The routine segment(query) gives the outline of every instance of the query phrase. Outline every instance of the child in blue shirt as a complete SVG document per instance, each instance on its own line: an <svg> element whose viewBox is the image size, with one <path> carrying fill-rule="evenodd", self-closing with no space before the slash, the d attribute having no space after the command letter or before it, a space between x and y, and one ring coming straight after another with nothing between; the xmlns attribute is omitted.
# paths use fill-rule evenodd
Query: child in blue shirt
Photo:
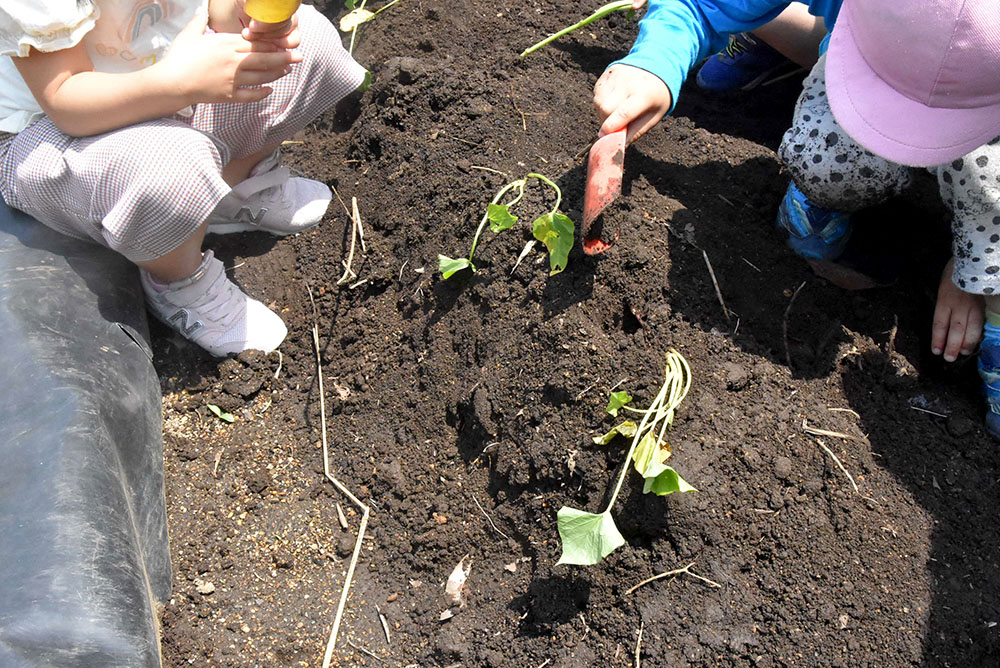
<svg viewBox="0 0 1000 668"><path fill-rule="evenodd" d="M904 146L945 141L933 135L944 128L956 127L953 116L964 113L949 108L948 96L938 95L933 104L904 109L898 117L884 119L874 132L864 119L842 129L839 115L851 116L849 102L831 110L826 90L826 62L868 62L848 49L822 56L805 82L796 108L793 127L786 133L779 154L794 178L779 210L778 224L792 248L816 267L839 257L851 232L851 212L889 198L910 183L914 167L927 167L938 176L942 198L953 210L954 256L942 277L932 331L932 351L953 362L959 353L971 355L983 334L983 297L996 334L986 325L986 344L979 358L991 409L986 423L991 433L1000 438L1000 298L992 295L995 288L999 295L1000 267L988 262L1000 238L991 228L1000 217L1000 195L979 184L993 183L1000 174L1000 153L992 160L993 144L986 142L1000 133L1000 114L988 106L993 91L1000 95L1000 84L984 83L978 73L995 72L981 64L991 61L994 37L984 30L938 54L924 54L924 69L930 71L951 53L976 52L958 68L944 69L956 84L960 103L976 109L986 105L985 114L996 113L975 138L978 143L954 140L949 150L907 151ZM652 0L633 48L626 57L612 64L595 84L594 104L601 122L600 135L627 127L628 142L638 139L674 107L680 87L691 67L722 44L728 34L752 29L772 19L790 3L777 0ZM835 41L840 33L848 44L859 33L870 53L891 42L894 51L878 54L882 71L841 87L850 89L859 100L869 88L897 98L930 99L920 85L903 85L911 72L907 50L916 55L936 42L925 26L950 19L952 24L937 26L946 36L969 27L954 18L972 15L973 25L1000 25L1000 11L987 1L931 0L927 3L881 3L876 0L814 0L807 3L810 13L823 18ZM909 117L922 118L916 111L928 108L945 108L943 116L908 128L909 134L889 145L877 139ZM838 31L835 27L848 9L859 14L848 28ZM891 77L902 90L879 88L880 74ZM978 96L964 93L963 82L986 91ZM924 88L933 84L932 76L920 81ZM868 24L879 26L881 34L867 29ZM830 34L820 47L825 53ZM879 109L880 100L868 108Z"/></svg>

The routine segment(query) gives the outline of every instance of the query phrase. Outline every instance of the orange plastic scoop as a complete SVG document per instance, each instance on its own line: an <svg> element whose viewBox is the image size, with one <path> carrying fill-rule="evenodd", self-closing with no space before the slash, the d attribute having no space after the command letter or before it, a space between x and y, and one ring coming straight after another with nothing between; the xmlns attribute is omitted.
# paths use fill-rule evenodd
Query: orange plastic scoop
<svg viewBox="0 0 1000 668"><path fill-rule="evenodd" d="M593 225L598 216L620 193L624 167L626 129L623 129L600 138L594 144L589 153L583 212L583 247L586 254L595 255L608 249L617 237L617 233L609 242L602 238L601 230Z"/></svg>

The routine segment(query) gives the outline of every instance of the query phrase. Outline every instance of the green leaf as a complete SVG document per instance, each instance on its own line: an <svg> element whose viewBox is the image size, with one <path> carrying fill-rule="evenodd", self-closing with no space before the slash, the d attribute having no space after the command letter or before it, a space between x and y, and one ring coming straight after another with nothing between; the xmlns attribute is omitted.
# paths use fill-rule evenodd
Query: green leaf
<svg viewBox="0 0 1000 668"><path fill-rule="evenodd" d="M617 417L619 409L632 401L633 397L626 391L617 391L610 394L609 402L607 407L606 412L613 416Z"/></svg>
<svg viewBox="0 0 1000 668"><path fill-rule="evenodd" d="M362 82L358 87L356 91L363 93L369 90L372 84L373 80L373 76L371 71L366 70L364 78Z"/></svg>
<svg viewBox="0 0 1000 668"><path fill-rule="evenodd" d="M466 258L453 259L439 254L438 258L439 262L439 269L442 274L444 279L450 278L453 274L466 268L472 268L474 272L475 269L471 262Z"/></svg>
<svg viewBox="0 0 1000 668"><path fill-rule="evenodd" d="M487 208L487 214L490 224L491 232L498 233L513 226L517 220L517 216L512 215L509 211L509 206L490 203Z"/></svg>
<svg viewBox="0 0 1000 668"><path fill-rule="evenodd" d="M625 421L601 436L593 437L594 443L598 445L606 445L612 441L616 436L620 435L629 438L633 437L636 433L637 427L636 423L629 421Z"/></svg>
<svg viewBox="0 0 1000 668"><path fill-rule="evenodd" d="M559 511L557 517L558 530L562 543L562 555L557 564L591 565L598 563L611 552L625 543L609 512L595 514L564 506Z"/></svg>
<svg viewBox="0 0 1000 668"><path fill-rule="evenodd" d="M207 408L215 415L220 419L228 423L233 423L235 419L233 415L229 413L223 411L219 406L212 404L206 404Z"/></svg>
<svg viewBox="0 0 1000 668"><path fill-rule="evenodd" d="M551 212L533 221L533 235L546 246L550 255L550 275L554 275L564 270L567 265L569 252L572 248L574 240L574 222L567 216L558 212Z"/></svg>
<svg viewBox="0 0 1000 668"><path fill-rule="evenodd" d="M345 3L345 8L351 10L355 9L357 2L357 0L346 0Z"/></svg>
<svg viewBox="0 0 1000 668"><path fill-rule="evenodd" d="M342 32L348 33L354 30L357 26L369 21L374 17L374 13L366 9L360 8L356 8L340 19L339 26Z"/></svg>
<svg viewBox="0 0 1000 668"><path fill-rule="evenodd" d="M643 493L647 493L652 492L658 495L665 495L677 492L691 492L697 490L681 478L674 469L668 466L664 466L662 472L655 477L646 478L644 484Z"/></svg>
<svg viewBox="0 0 1000 668"><path fill-rule="evenodd" d="M649 430L639 442L633 453L632 457L636 471L645 478L654 478L662 473L666 468L663 464L669 456L669 450L659 447L656 436Z"/></svg>

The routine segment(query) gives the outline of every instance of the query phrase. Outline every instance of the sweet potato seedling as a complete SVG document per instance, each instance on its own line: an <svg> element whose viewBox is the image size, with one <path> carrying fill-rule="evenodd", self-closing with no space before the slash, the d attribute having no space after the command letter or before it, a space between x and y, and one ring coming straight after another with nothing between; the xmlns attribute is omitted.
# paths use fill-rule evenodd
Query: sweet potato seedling
<svg viewBox="0 0 1000 668"><path fill-rule="evenodd" d="M593 439L596 444L607 444L618 436L631 437L632 441L616 485L604 512L596 514L565 506L560 509L556 517L563 550L558 564L594 565L625 542L614 522L611 512L629 469L629 461L644 479L643 492L664 495L676 492L687 492L696 490L682 479L673 468L664 463L671 453L670 445L664 439L665 432L673 422L674 412L688 392L691 382L690 366L677 351L671 350L666 353L666 367L664 383L649 408L643 410L627 407L632 398L625 392L613 393L606 412L615 415L622 408L643 416L638 425L631 421L624 421L605 434Z"/></svg>
<svg viewBox="0 0 1000 668"><path fill-rule="evenodd" d="M565 270L574 239L574 222L558 210L561 203L561 190L553 181L543 175L532 172L522 178L504 185L493 198L487 207L474 236L470 252L467 258L452 258L438 254L439 269L444 279L448 279L455 273L466 268L477 271L472 260L483 229L489 223L491 231L497 234L513 226L518 218L510 212L511 207L518 203L523 197L528 179L536 178L554 190L556 199L552 210L536 219L533 224L533 236L547 247L550 255L550 276ZM515 198L504 204L500 203L512 191L516 192Z"/></svg>
<svg viewBox="0 0 1000 668"><path fill-rule="evenodd" d="M614 11L629 10L626 18L631 18L636 11L631 8L632 0L617 0L604 5L598 9L592 14L579 22L550 35L541 41L523 51L519 56L524 57L557 39L598 19Z"/></svg>
<svg viewBox="0 0 1000 668"><path fill-rule="evenodd" d="M345 6L351 11L342 18L339 23L340 30L345 33L351 32L351 40L348 52L353 54L354 43L357 33L357 28L361 25L375 19L378 14L400 1L398 0L391 0L380 8L375 11L368 10L365 6L368 0L363 0L359 3L355 0L347 0Z"/></svg>

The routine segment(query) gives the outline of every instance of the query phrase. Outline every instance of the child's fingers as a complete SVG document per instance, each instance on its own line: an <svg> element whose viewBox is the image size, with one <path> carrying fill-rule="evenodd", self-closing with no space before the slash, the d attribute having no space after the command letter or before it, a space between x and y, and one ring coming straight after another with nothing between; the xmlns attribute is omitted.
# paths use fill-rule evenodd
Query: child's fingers
<svg viewBox="0 0 1000 668"><path fill-rule="evenodd" d="M301 62L302 58L301 54L293 51L279 51L277 52L257 52L249 54L243 59L240 69L244 71L268 71L283 70L290 65Z"/></svg>
<svg viewBox="0 0 1000 668"><path fill-rule="evenodd" d="M960 310L954 310L951 314L943 355L944 359L949 362L954 362L957 358L963 347L966 334L967 322L967 317L968 313Z"/></svg>
<svg viewBox="0 0 1000 668"><path fill-rule="evenodd" d="M969 314L965 332L964 343L961 350L961 354L966 355L971 355L975 353L977 347L982 339L984 323L984 313L982 308L974 308Z"/></svg>
<svg viewBox="0 0 1000 668"><path fill-rule="evenodd" d="M626 139L626 143L630 144L640 137L659 122L663 115L662 111L651 107L648 99L641 95L631 95L624 100L605 120L600 129L599 136L603 136L609 133L617 131L623 128L628 128Z"/></svg>
<svg viewBox="0 0 1000 668"><path fill-rule="evenodd" d="M933 354L938 355L942 355L947 340L951 315L951 308L942 304L941 299L936 304L932 322L932 334L931 349Z"/></svg>
<svg viewBox="0 0 1000 668"><path fill-rule="evenodd" d="M238 87L257 86L278 80L289 73L290 68L286 68L282 70L252 71L241 72L237 78L236 83Z"/></svg>

